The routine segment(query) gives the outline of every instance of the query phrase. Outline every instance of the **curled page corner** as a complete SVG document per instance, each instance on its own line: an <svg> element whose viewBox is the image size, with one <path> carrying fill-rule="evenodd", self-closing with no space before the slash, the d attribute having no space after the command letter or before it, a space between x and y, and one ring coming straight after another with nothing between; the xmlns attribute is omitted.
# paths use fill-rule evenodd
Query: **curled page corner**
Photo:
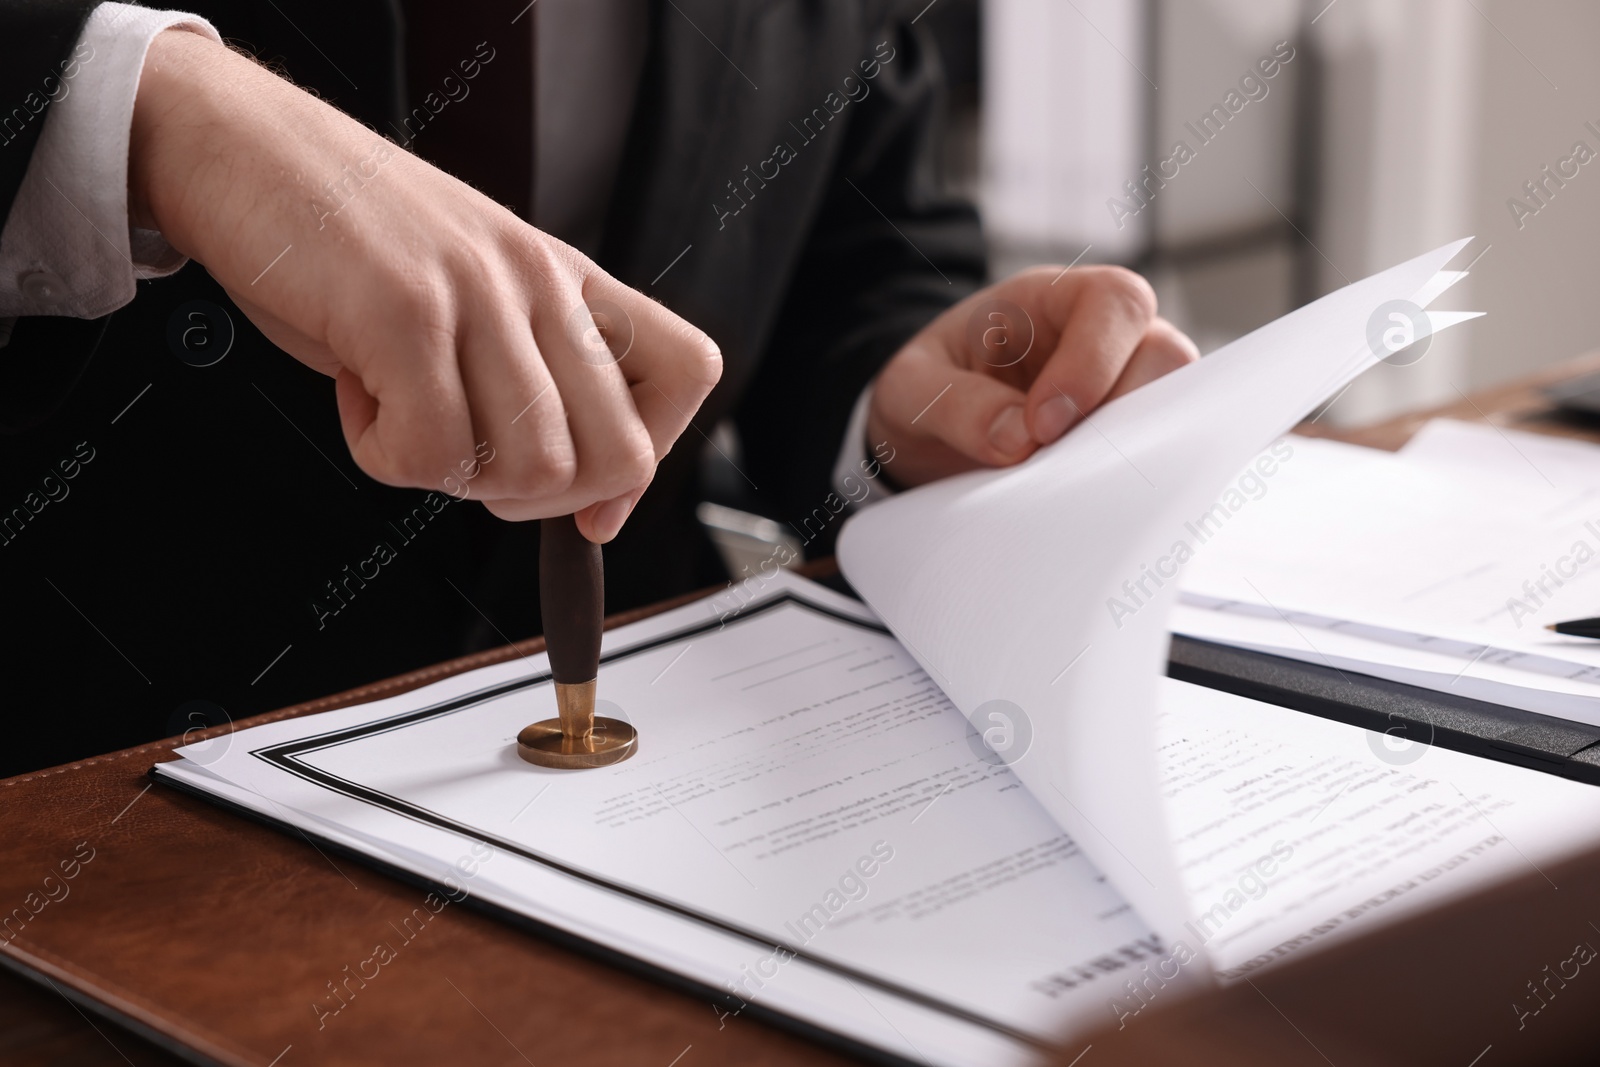
<svg viewBox="0 0 1600 1067"><path fill-rule="evenodd" d="M842 530L837 553L847 579L981 733L1001 716L1030 738L1006 753L1015 773L1176 955L1194 910L1175 862L1158 772L1155 720L1167 645L1167 623L1183 564L1205 549L1208 511L1250 461L1361 372L1389 355L1381 336L1391 308L1428 304L1466 273L1442 269L1471 239L1459 240L1331 293L1090 414L1063 438L1016 467L967 473L897 495L855 514ZM1434 334L1474 314L1433 312L1421 316L1416 328ZM1185 955L1204 961L1203 947L1190 944Z"/></svg>

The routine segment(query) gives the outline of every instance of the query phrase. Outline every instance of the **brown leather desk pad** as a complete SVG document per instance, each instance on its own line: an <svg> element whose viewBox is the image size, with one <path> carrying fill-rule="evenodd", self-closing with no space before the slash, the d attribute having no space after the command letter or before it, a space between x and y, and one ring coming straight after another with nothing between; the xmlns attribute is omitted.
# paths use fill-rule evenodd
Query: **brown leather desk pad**
<svg viewBox="0 0 1600 1067"><path fill-rule="evenodd" d="M379 873L349 858L153 782L147 772L183 741L174 738L0 782L0 964L51 985L90 1013L108 1017L189 1060L230 1065L528 1063L671 1065L690 1048L681 1065L847 1063L851 1057L751 1018L725 1015L711 995L551 931L515 929L463 904L446 904L406 941L395 929L424 904L428 890ZM540 639L413 672L344 693L239 722L243 728L392 695L462 671L543 650ZM689 597L608 620L617 626L693 598ZM377 968L371 961L378 943L395 945L394 957Z"/></svg>

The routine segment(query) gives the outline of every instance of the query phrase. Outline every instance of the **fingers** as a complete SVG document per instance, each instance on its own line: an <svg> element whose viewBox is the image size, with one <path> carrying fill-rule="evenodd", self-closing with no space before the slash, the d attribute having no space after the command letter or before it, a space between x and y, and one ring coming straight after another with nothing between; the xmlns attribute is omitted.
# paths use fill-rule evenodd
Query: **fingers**
<svg viewBox="0 0 1600 1067"><path fill-rule="evenodd" d="M359 377L348 369L340 368L336 375L336 401L342 429L353 455L355 448L355 443L364 437L378 417L378 402L364 388ZM358 461L358 466L374 477L379 477Z"/></svg>
<svg viewBox="0 0 1600 1067"><path fill-rule="evenodd" d="M873 436L881 434L894 443L904 459L896 464L896 476L909 484L979 465L1003 465L1020 460L1037 448L1026 425L1024 410L1026 398L1020 390L982 373L955 367L936 347L914 341L884 368L873 390Z"/></svg>
<svg viewBox="0 0 1600 1067"><path fill-rule="evenodd" d="M476 476L470 487L474 496L483 501L505 500L544 503L544 513L524 516L530 518L557 514L556 508L574 494L579 471L579 451L571 429L566 400L532 331L523 304L504 300L482 303L469 320L458 354L470 408L473 442L484 458L492 457L479 468L471 465L462 473Z"/></svg>
<svg viewBox="0 0 1600 1067"><path fill-rule="evenodd" d="M580 255L535 231L523 229L505 240L498 255L450 264L439 276L382 278L374 305L306 356L339 352L338 401L348 445L361 468L385 483L458 492L470 480L471 494L504 518L526 519L574 512L585 535L598 542L613 539L653 477L656 465L687 427L720 375L721 355L710 339L660 305L619 284Z"/></svg>
<svg viewBox="0 0 1600 1067"><path fill-rule="evenodd" d="M561 398L576 460L570 495L578 500L575 509L618 496L649 482L656 460L653 442L622 373L609 350L607 333L616 334L616 323L596 327L575 283L568 292L546 293L544 301L532 311L533 338Z"/></svg>
<svg viewBox="0 0 1600 1067"><path fill-rule="evenodd" d="M557 506L553 508L548 502L517 499L482 500L485 508L498 517L508 521L523 521L571 512L581 534L587 539L598 544L607 543L616 537L649 486L649 482L615 498L598 502L573 510Z"/></svg>
<svg viewBox="0 0 1600 1067"><path fill-rule="evenodd" d="M1169 373L1198 360L1201 356L1194 342L1165 319L1156 317L1106 399L1114 399Z"/></svg>
<svg viewBox="0 0 1600 1067"><path fill-rule="evenodd" d="M622 285L576 255L541 272L545 284L530 294L534 305L527 321L515 314L493 313L496 326L483 338L470 338L463 362L476 436L492 443L497 461L474 487L474 493L503 518L525 519L572 511L584 536L601 543L614 537L653 478L655 466L688 425L720 373L720 354L710 339L661 306Z"/></svg>
<svg viewBox="0 0 1600 1067"><path fill-rule="evenodd" d="M1156 317L1156 296L1147 281L1122 268L1094 267L1069 271L1044 266L1022 272L950 308L903 347L877 377L868 418L868 434L895 445L895 480L908 486L976 467L1013 464L1057 439L1099 405L1199 358L1193 343L1169 323Z"/></svg>
<svg viewBox="0 0 1600 1067"><path fill-rule="evenodd" d="M420 287L393 286L376 298L359 347L336 337L330 347L348 352L364 349L363 355L347 358L335 384L342 429L353 458L365 473L387 485L426 488L438 488L460 460L473 455L472 421L466 392L455 360L451 316Z"/></svg>
<svg viewBox="0 0 1600 1067"><path fill-rule="evenodd" d="M1109 396L1156 316L1156 295L1141 276L1120 268L1093 268L1060 276L1060 283L1072 286L1062 298L1046 292L1040 296L1049 310L1065 313L1057 345L1028 390L1026 407L1027 421L1033 440L1042 445L1055 441Z"/></svg>
<svg viewBox="0 0 1600 1067"><path fill-rule="evenodd" d="M648 487L648 483L615 498L596 502L580 507L551 502L548 498L540 500L515 498L485 499L480 501L490 513L506 521L525 521L572 513L580 533L587 539L598 544L604 544L615 538Z"/></svg>
<svg viewBox="0 0 1600 1067"><path fill-rule="evenodd" d="M581 533L589 540L599 544L604 544L615 538L648 487L647 483L628 493L608 501L603 501L574 513L576 523Z"/></svg>
<svg viewBox="0 0 1600 1067"><path fill-rule="evenodd" d="M722 366L721 352L706 334L661 305L597 269L584 278L583 297L594 326L582 319L568 325L575 352L592 361L613 362L630 388L632 400L648 434L658 463L690 424L693 416L720 378Z"/></svg>

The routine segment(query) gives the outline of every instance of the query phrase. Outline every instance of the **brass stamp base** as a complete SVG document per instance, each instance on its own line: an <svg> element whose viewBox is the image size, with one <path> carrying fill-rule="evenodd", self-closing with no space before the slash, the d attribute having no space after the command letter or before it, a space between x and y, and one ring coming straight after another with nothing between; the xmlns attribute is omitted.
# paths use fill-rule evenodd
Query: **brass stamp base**
<svg viewBox="0 0 1600 1067"><path fill-rule="evenodd" d="M517 752L522 759L538 766L567 769L582 769L606 766L624 761L637 751L637 733L632 725L621 720L607 717L595 717L588 737L574 737L564 732L560 718L543 720L525 727L517 736Z"/></svg>

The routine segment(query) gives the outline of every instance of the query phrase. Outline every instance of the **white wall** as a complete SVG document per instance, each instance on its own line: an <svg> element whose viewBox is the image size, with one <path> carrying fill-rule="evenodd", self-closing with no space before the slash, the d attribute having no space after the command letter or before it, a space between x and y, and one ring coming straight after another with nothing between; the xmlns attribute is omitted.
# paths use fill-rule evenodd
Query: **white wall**
<svg viewBox="0 0 1600 1067"><path fill-rule="evenodd" d="M1002 253L1048 259L1075 256L1086 244L1095 246L1088 261L1115 260L1137 254L1145 240L1143 225L1115 225L1104 203L1138 172L1143 160L1146 41L1141 0L986 0L983 15L983 92L980 177L985 225Z"/></svg>
<svg viewBox="0 0 1600 1067"><path fill-rule="evenodd" d="M1311 39L1323 62L1323 127L1319 209L1313 231L1319 289L1326 292L1474 231L1473 192L1478 183L1477 162L1486 146L1476 120L1481 71L1480 17L1466 0L1341 0L1311 26ZM1328 414L1331 422L1358 423L1376 420L1406 409L1457 399L1456 389L1471 388L1467 373L1472 325L1435 339L1422 360L1400 367L1381 365L1360 379ZM1437 306L1469 308L1483 290L1473 274ZM1468 260L1483 248L1480 243L1466 252Z"/></svg>
<svg viewBox="0 0 1600 1067"><path fill-rule="evenodd" d="M1298 0L1162 0L1157 9L1161 88L1155 95L1155 153L1169 159L1177 142L1194 148L1196 155L1158 195L1156 239L1165 247L1183 246L1281 223L1279 212L1295 213L1292 152L1298 75L1304 64L1303 50L1270 79L1259 78L1258 61L1272 56L1276 43L1295 38L1298 19ZM1232 91L1246 102L1214 139L1204 145L1191 129ZM1256 101L1242 92L1238 83L1246 73L1257 77Z"/></svg>
<svg viewBox="0 0 1600 1067"><path fill-rule="evenodd" d="M1153 239L1159 248L1184 248L1271 224L1277 208L1297 219L1291 155L1304 118L1294 99L1303 65L1278 81L1268 99L1251 105L1127 227L1112 226L1105 201L1165 153L1175 136L1231 86L1256 57L1285 35L1321 65L1317 210L1306 226L1315 251L1298 239L1162 266L1154 277L1166 311L1208 350L1290 309L1298 298L1294 256L1306 256L1316 291L1327 291L1460 236L1478 237L1457 266L1489 249L1439 306L1486 311L1488 315L1436 340L1423 360L1407 367L1381 366L1358 382L1326 416L1331 422L1362 423L1519 375L1600 345L1600 155L1519 226L1506 205L1511 196L1532 204L1521 186L1571 153L1576 140L1600 153L1600 91L1600 4L1592 0L1334 0L1073 0L984 0L983 204L1001 271L1043 258L1066 260L1093 241L1092 261L1133 258ZM1146 107L1153 108L1154 144L1142 126ZM1148 9L1160 12L1153 31L1142 23Z"/></svg>
<svg viewBox="0 0 1600 1067"><path fill-rule="evenodd" d="M1474 269L1473 304L1489 314L1462 329L1470 329L1469 379L1476 384L1501 380L1600 346L1600 159L1586 166L1519 230L1505 202L1514 195L1528 202L1520 187L1568 153L1577 139L1600 152L1600 137L1585 128L1585 121L1600 122L1600 5L1590 0L1475 0L1494 25L1480 19L1482 86L1477 117L1479 147L1470 215L1475 232L1492 248Z"/></svg>

